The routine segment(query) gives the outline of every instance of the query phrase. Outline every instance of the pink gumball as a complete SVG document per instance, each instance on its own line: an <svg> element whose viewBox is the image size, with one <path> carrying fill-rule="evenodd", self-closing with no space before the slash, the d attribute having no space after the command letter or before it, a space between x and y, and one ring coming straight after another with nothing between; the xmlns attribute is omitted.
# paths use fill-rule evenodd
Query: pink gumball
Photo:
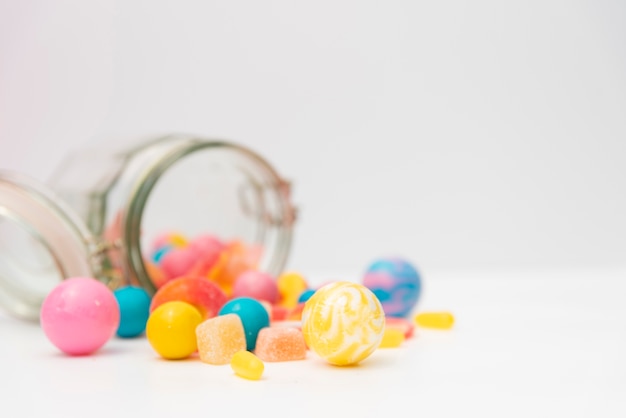
<svg viewBox="0 0 626 418"><path fill-rule="evenodd" d="M258 271L250 270L240 274L235 282L233 290L233 297L250 297L262 301L266 301L272 304L277 302L279 294L276 282L272 276Z"/></svg>
<svg viewBox="0 0 626 418"><path fill-rule="evenodd" d="M166 253L161 260L160 267L168 279L174 279L188 274L188 273L194 266L198 260L198 256L196 252L191 249L188 246L187 248L173 249Z"/></svg>
<svg viewBox="0 0 626 418"><path fill-rule="evenodd" d="M189 245L190 249L196 252L198 255L203 256L211 255L215 253L219 254L225 247L225 245L222 241L215 237L210 235L200 235L192 240Z"/></svg>
<svg viewBox="0 0 626 418"><path fill-rule="evenodd" d="M220 240L210 235L201 235L193 240L189 245L189 250L195 254L196 260L192 268L187 271L186 275L197 276L207 276L212 267L214 266L225 246Z"/></svg>
<svg viewBox="0 0 626 418"><path fill-rule="evenodd" d="M78 277L65 280L54 288L46 297L41 308L40 323L47 338L60 350L71 355L84 355L92 353L100 348L115 334L120 322L120 312L118 303L113 293L103 283L91 278Z"/></svg>

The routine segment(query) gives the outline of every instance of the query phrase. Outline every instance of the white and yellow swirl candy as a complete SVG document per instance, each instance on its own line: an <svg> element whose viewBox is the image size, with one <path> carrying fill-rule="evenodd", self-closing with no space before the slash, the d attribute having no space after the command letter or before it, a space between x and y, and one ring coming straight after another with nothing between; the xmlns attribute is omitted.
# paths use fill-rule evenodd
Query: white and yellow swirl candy
<svg viewBox="0 0 626 418"><path fill-rule="evenodd" d="M363 285L349 282L335 282L321 288L306 302L302 315L302 329L307 346L321 357L330 363L336 365L345 365L354 364L368 357L380 344L385 329L385 318L382 305L373 293Z"/></svg>

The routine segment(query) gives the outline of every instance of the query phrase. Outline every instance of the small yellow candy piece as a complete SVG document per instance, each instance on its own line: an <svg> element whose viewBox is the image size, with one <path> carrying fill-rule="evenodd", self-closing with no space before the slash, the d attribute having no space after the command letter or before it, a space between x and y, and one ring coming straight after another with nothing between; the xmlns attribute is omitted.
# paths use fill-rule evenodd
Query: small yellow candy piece
<svg viewBox="0 0 626 418"><path fill-rule="evenodd" d="M252 353L243 349L234 354L231 360L231 367L235 374L246 379L253 380L259 380L264 372L264 363Z"/></svg>
<svg viewBox="0 0 626 418"><path fill-rule="evenodd" d="M416 324L422 327L426 328L443 329L447 330L452 328L454 324L454 316L449 312L423 312L416 315L415 320Z"/></svg>
<svg viewBox="0 0 626 418"><path fill-rule="evenodd" d="M169 243L175 247L178 248L183 248L187 246L188 242L187 238L183 235L179 233L174 233L169 236Z"/></svg>
<svg viewBox="0 0 626 418"><path fill-rule="evenodd" d="M308 284L301 274L293 272L287 272L278 277L277 284L280 296L280 300L279 305L288 308L294 308L298 303L299 296L306 290L308 289Z"/></svg>
<svg viewBox="0 0 626 418"><path fill-rule="evenodd" d="M384 332L382 340L379 348L396 348L400 346L404 342L405 338L404 333L397 329L387 328Z"/></svg>
<svg viewBox="0 0 626 418"><path fill-rule="evenodd" d="M151 313L146 326L146 335L149 342L155 351L163 358L173 360L186 358L192 354L197 350L196 328L203 320L199 311L193 306L187 303L179 301L171 301L161 305Z"/></svg>

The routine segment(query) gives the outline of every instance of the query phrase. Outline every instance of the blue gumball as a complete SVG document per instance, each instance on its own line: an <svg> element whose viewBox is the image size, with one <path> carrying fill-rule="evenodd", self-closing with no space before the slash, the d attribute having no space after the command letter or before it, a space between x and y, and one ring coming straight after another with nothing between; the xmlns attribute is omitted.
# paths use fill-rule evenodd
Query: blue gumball
<svg viewBox="0 0 626 418"><path fill-rule="evenodd" d="M300 295L298 299L298 303L303 303L310 299L315 292L316 291L312 289L308 289L308 290L303 291Z"/></svg>
<svg viewBox="0 0 626 418"><path fill-rule="evenodd" d="M246 339L247 350L252 351L255 347L258 334L261 329L269 326L270 319L267 311L263 305L255 299L247 297L239 297L231 300L224 305L220 310L218 315L237 314L240 318L242 322Z"/></svg>
<svg viewBox="0 0 626 418"><path fill-rule="evenodd" d="M139 287L129 286L117 289L113 292L120 308L120 323L116 333L119 337L128 338L136 337L144 332L146 327L147 321L149 317L149 311L151 299L145 290Z"/></svg>
<svg viewBox="0 0 626 418"><path fill-rule="evenodd" d="M383 258L376 261L369 266L363 278L363 285L370 289L377 297L381 303L384 311L387 316L398 317L405 317L409 315L417 303L421 292L421 279L419 273L413 265L404 259L398 258Z"/></svg>
<svg viewBox="0 0 626 418"><path fill-rule="evenodd" d="M160 247L152 254L152 260L155 264L159 264L163 257L172 250L175 248L171 245L164 245Z"/></svg>

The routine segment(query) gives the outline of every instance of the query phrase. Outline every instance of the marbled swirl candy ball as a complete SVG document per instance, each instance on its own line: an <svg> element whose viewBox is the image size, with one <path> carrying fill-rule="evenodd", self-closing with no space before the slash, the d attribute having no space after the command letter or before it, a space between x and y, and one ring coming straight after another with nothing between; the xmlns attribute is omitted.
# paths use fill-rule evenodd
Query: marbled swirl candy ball
<svg viewBox="0 0 626 418"><path fill-rule="evenodd" d="M368 357L380 344L385 329L385 316L381 304L373 293L363 285L347 282L337 282L328 284L316 291L314 295L306 301L302 315L302 330L307 346L329 363L340 366L358 363Z"/></svg>
<svg viewBox="0 0 626 418"><path fill-rule="evenodd" d="M405 317L409 315L416 304L419 298L421 291L421 279L415 267L410 263L405 260L398 258L384 258L376 261L369 266L363 278L363 284L374 293L381 302L386 315L394 317Z"/></svg>

